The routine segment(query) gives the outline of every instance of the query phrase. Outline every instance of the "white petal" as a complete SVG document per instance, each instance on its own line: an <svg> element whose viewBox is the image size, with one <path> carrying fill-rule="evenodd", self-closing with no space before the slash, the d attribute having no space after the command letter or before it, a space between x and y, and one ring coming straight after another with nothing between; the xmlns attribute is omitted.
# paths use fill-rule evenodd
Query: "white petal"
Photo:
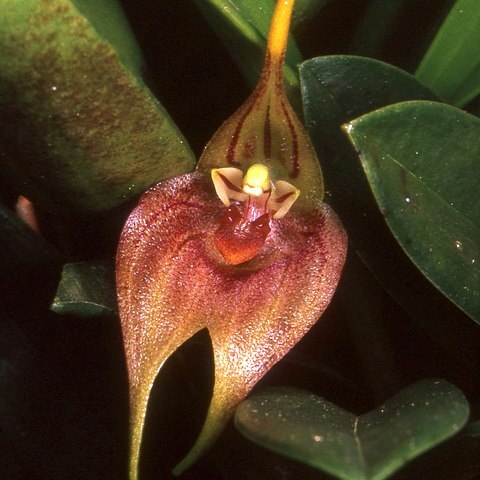
<svg viewBox="0 0 480 480"><path fill-rule="evenodd" d="M229 167L212 169L211 174L216 192L221 201L227 206L229 206L231 200L235 200L244 201L248 195L242 191L243 174L240 169Z"/></svg>
<svg viewBox="0 0 480 480"><path fill-rule="evenodd" d="M289 183L282 180L274 182L274 188L271 196L268 202L268 207L270 210L275 212L272 218L279 219L284 217L300 194L300 190Z"/></svg>

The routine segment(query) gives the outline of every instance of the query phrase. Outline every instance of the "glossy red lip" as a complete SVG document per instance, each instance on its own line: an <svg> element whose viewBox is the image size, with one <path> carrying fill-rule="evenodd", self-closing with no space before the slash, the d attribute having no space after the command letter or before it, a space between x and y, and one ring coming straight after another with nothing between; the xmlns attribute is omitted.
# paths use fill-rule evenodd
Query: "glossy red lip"
<svg viewBox="0 0 480 480"><path fill-rule="evenodd" d="M256 219L250 222L243 219L238 207L234 206L229 206L222 217L220 224L214 236L215 246L229 264L236 265L247 261L255 257L261 250L270 231L270 219L267 213Z"/></svg>

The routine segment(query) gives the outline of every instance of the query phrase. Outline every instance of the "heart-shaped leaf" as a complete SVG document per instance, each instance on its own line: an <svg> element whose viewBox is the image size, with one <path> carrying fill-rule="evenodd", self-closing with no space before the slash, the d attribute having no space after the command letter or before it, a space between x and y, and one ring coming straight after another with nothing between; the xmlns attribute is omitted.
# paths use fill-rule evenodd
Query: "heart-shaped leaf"
<svg viewBox="0 0 480 480"><path fill-rule="evenodd" d="M453 107L438 103L420 102L406 102L382 109L355 120L348 125L347 132L358 151L374 194L393 233L412 260L431 281L447 296L475 320L480 323L480 197L478 193L478 180L480 176L480 120Z"/></svg>
<svg viewBox="0 0 480 480"><path fill-rule="evenodd" d="M7 12L2 18L0 33L0 143L2 150L0 165L11 182L37 205L48 204L60 209L71 209L90 212L109 209L162 179L191 170L194 164L193 156L176 127L141 79L141 56L117 1L53 0L46 2L38 0L0 0L0 10Z"/></svg>
<svg viewBox="0 0 480 480"><path fill-rule="evenodd" d="M64 314L69 314L88 317L93 316L110 315L116 312L114 278L113 269L104 262L82 262L78 263L69 263L64 265L60 282L54 299L51 308L54 312Z"/></svg>
<svg viewBox="0 0 480 480"><path fill-rule="evenodd" d="M477 421L468 425L457 434L451 438L411 462L395 475L395 480L427 479L444 480L478 480L478 475L480 471L480 422Z"/></svg>
<svg viewBox="0 0 480 480"><path fill-rule="evenodd" d="M444 380L423 380L405 389L373 411L360 416L356 416L325 400L307 392L291 389L276 389L252 396L238 407L235 417L235 425L245 436L265 447L325 471L343 480L382 480L413 458L459 431L468 419L469 405L461 391Z"/></svg>
<svg viewBox="0 0 480 480"><path fill-rule="evenodd" d="M439 95L460 108L480 93L480 3L476 0L457 0L444 23L441 27L416 72L417 77Z"/></svg>

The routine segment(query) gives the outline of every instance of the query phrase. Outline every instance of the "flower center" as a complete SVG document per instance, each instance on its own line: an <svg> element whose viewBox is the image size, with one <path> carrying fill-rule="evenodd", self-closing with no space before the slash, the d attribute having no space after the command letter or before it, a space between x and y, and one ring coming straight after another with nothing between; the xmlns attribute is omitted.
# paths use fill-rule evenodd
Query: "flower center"
<svg viewBox="0 0 480 480"><path fill-rule="evenodd" d="M228 264L236 265L252 259L261 251L270 232L270 223L272 219L281 219L288 211L297 198L300 192L292 185L284 181L271 182L269 170L265 165L257 163L250 166L245 175L238 168L221 168L212 170L212 179L218 196L227 208L221 218L219 226L214 235L214 242L217 249Z"/></svg>

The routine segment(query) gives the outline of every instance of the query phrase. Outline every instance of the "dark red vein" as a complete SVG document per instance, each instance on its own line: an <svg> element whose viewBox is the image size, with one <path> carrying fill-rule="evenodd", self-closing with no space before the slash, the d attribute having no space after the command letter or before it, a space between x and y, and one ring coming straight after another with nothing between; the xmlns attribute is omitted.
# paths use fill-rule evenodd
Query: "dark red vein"
<svg viewBox="0 0 480 480"><path fill-rule="evenodd" d="M232 138L227 151L226 159L229 164L238 166L241 163L235 160L236 151L241 131L247 118L254 108L257 101L265 92L267 80L271 72L271 55L267 52L264 66L259 83L252 95L250 99L250 104L239 121L233 133Z"/></svg>
<svg viewBox="0 0 480 480"><path fill-rule="evenodd" d="M287 121L291 136L292 142L292 153L291 157L292 163L292 170L289 177L294 178L298 177L300 171L299 156L299 146L297 133L285 101L285 94L283 90L283 68L279 68L275 79L276 93L280 100L282 111ZM285 53L282 56L280 64L283 66Z"/></svg>
<svg viewBox="0 0 480 480"><path fill-rule="evenodd" d="M229 189L238 192L242 192L242 189L233 184L227 177L217 171L217 173L221 178L222 180Z"/></svg>
<svg viewBox="0 0 480 480"><path fill-rule="evenodd" d="M264 141L263 148L264 152L264 156L266 160L270 160L271 156L271 134L270 111L270 101L267 106L264 127L264 133L263 137Z"/></svg>
<svg viewBox="0 0 480 480"><path fill-rule="evenodd" d="M287 198L294 194L294 193L295 192L291 191L274 200L276 203L280 203L284 202Z"/></svg>

